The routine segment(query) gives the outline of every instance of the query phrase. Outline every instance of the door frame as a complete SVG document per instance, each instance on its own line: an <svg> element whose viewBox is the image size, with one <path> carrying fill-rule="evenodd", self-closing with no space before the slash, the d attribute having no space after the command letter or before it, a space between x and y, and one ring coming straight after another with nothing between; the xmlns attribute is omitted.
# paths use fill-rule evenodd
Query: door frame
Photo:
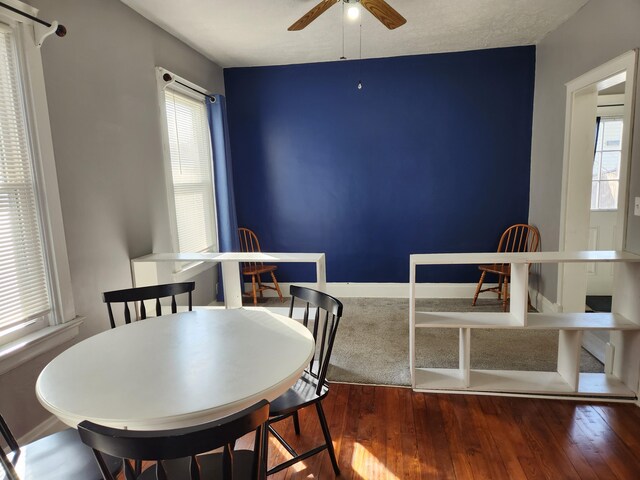
<svg viewBox="0 0 640 480"><path fill-rule="evenodd" d="M626 233L627 212L629 207L628 193L631 146L633 135L634 101L636 86L636 76L638 49L633 49L567 83L563 164L559 242L560 251L587 250L590 207L589 197L584 198L587 187L590 197L591 181L590 167L588 177L584 169L587 160L586 155L590 150L589 165L593 163L593 147L595 140L595 122L598 92L625 80L625 95L624 128L622 146L617 223L615 246L617 250L623 250ZM558 264L558 277L557 304L563 312L583 312L586 292L586 264Z"/></svg>

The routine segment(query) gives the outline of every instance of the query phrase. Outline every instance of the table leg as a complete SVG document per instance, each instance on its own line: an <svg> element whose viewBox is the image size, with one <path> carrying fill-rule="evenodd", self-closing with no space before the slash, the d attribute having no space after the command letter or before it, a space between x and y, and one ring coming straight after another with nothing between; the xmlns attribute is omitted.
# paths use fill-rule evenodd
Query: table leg
<svg viewBox="0 0 640 480"><path fill-rule="evenodd" d="M242 308L242 294L239 262L230 261L226 261L222 263L222 270L224 290L225 306L227 308Z"/></svg>
<svg viewBox="0 0 640 480"><path fill-rule="evenodd" d="M321 257L316 263L316 289L320 291L326 291L326 269L325 256L323 253Z"/></svg>

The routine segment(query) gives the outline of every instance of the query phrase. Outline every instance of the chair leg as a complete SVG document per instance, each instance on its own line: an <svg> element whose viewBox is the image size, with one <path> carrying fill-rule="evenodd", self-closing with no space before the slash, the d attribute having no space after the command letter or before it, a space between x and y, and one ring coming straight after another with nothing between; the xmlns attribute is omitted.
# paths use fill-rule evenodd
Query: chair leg
<svg viewBox="0 0 640 480"><path fill-rule="evenodd" d="M509 290L509 277L505 276L504 275L503 282L503 311L506 312L507 310L507 306Z"/></svg>
<svg viewBox="0 0 640 480"><path fill-rule="evenodd" d="M258 289L258 293L260 297L261 301L263 298L263 292L264 288L262 284L260 275L259 274L255 277L257 278Z"/></svg>
<svg viewBox="0 0 640 480"><path fill-rule="evenodd" d="M294 412L292 416L293 418L294 430L296 434L296 435L300 435L300 426L298 412Z"/></svg>
<svg viewBox="0 0 640 480"><path fill-rule="evenodd" d="M269 437L268 420L262 427L260 432L261 436L260 442L261 441L260 476L260 480L266 479L267 475L268 465L268 455Z"/></svg>
<svg viewBox="0 0 640 480"><path fill-rule="evenodd" d="M253 294L254 306L257 306L258 302L257 301L257 294L256 279L256 275L252 275L252 290Z"/></svg>
<svg viewBox="0 0 640 480"><path fill-rule="evenodd" d="M501 300L502 298L502 292L503 288L504 276L500 274L498 280L498 290L497 292L498 296L498 300Z"/></svg>
<svg viewBox="0 0 640 480"><path fill-rule="evenodd" d="M487 272L483 271L479 280L474 296L472 303L472 306L475 306L479 294L484 280L485 278L486 273Z"/></svg>
<svg viewBox="0 0 640 480"><path fill-rule="evenodd" d="M333 467L336 476L340 476L340 471L335 454L332 441L324 412L320 401L316 403L316 407L321 426L324 436L327 448Z"/></svg>
<svg viewBox="0 0 640 480"><path fill-rule="evenodd" d="M279 296L281 302L284 302L284 299L282 294L278 283L275 276L274 272L270 272L274 285Z"/></svg>

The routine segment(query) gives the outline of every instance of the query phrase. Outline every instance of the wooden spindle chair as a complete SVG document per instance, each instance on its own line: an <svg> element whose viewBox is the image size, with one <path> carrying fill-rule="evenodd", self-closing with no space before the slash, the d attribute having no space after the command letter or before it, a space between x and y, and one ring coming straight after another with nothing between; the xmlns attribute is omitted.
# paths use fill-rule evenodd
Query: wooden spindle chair
<svg viewBox="0 0 640 480"><path fill-rule="evenodd" d="M265 399L248 408L228 417L197 426L157 431L140 431L111 428L86 421L81 422L78 426L79 436L85 444L92 448L105 480L115 480L114 476L104 467L104 453L121 459L127 480L206 480L261 480L265 478L262 446L266 435L265 423L268 418L269 404ZM255 431L254 450L234 450L235 441L245 435ZM138 475L131 461L141 462L150 461L157 462ZM219 448L223 448L222 453L206 453Z"/></svg>
<svg viewBox="0 0 640 480"><path fill-rule="evenodd" d="M299 286L290 286L291 301L289 315L293 319L295 299L302 300L305 306L304 310L303 323L312 333L316 344L316 350L310 363L294 386L271 403L268 424L268 432L274 436L290 454L292 458L268 470L266 466L268 443L263 446L264 452L265 470L271 475L326 449L329 454L335 474L339 475L340 473L322 403L329 391L329 385L326 376L339 323L342 316L343 306L339 300L325 293ZM297 453L289 443L274 429L274 424L289 417L293 418L295 434L300 435L298 411L311 405L315 406L325 443L304 453ZM316 309L313 320L308 317L312 308Z"/></svg>
<svg viewBox="0 0 640 480"><path fill-rule="evenodd" d="M475 306L480 293L491 291L497 293L498 300L502 299L503 310L506 312L509 293L510 270L511 266L508 262L502 264L480 265L477 268L482 272L473 298L472 306ZM533 252L539 250L540 242L540 237L538 229L534 226L525 224L517 224L508 228L501 236L498 247L497 252ZM496 274L498 277L498 286L481 289L487 273Z"/></svg>
<svg viewBox="0 0 640 480"><path fill-rule="evenodd" d="M162 310L161 299L171 297L171 312L176 314L177 310L176 295L184 294L188 294L188 309L192 312L192 293L195 288L195 282L178 283L158 285L133 288L106 292L103 293L103 300L107 305L108 312L111 328L115 328L116 324L111 304L114 303L124 303L124 318L125 324L131 323L132 319L131 312L129 308L129 302L134 303L134 310L140 314L136 316L136 320L142 320L147 318L147 310L145 304L146 300L155 300L155 310L156 316L162 316Z"/></svg>
<svg viewBox="0 0 640 480"><path fill-rule="evenodd" d="M241 269L243 276L251 276L252 288L252 292L243 294L248 297L252 295L254 306L258 304L257 296L263 297L263 291L267 289L276 290L281 301L284 301L280 288L274 273L277 268L275 265L266 265L261 262L243 262ZM241 252L247 252L252 253L261 252L259 241L255 233L249 229L241 227L238 230ZM274 286L267 285L262 283L260 275L269 273L272 279Z"/></svg>

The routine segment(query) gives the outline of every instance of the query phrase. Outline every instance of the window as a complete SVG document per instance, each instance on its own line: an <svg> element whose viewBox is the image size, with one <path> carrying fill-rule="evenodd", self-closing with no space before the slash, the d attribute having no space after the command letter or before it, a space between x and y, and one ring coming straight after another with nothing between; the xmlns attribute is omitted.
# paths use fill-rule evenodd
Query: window
<svg viewBox="0 0 640 480"><path fill-rule="evenodd" d="M76 319L64 233L40 52L35 43L32 21L20 15L1 8L0 13L0 374L7 371L77 335L81 319ZM12 5L28 14L37 16L37 9L16 1Z"/></svg>
<svg viewBox="0 0 640 480"><path fill-rule="evenodd" d="M598 127L592 177L591 210L616 210L618 205L618 195L620 171L623 125L623 117L601 117Z"/></svg>
<svg viewBox="0 0 640 480"><path fill-rule="evenodd" d="M204 96L195 97L171 85L164 89L164 98L170 169L170 203L174 212L174 238L179 252L193 252L216 251L217 243L213 189L212 158L208 119Z"/></svg>
<svg viewBox="0 0 640 480"><path fill-rule="evenodd" d="M38 320L46 319L48 325L51 307L45 258L31 153L17 59L16 37L11 28L0 24L0 286L0 331L6 335L17 327L27 322L32 324Z"/></svg>

